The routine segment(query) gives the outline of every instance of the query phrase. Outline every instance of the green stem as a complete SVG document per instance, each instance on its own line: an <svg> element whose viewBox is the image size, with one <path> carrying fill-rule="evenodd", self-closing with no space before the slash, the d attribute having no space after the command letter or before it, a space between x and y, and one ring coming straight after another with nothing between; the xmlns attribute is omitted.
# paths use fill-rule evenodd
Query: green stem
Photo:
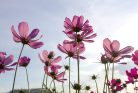
<svg viewBox="0 0 138 93"><path fill-rule="evenodd" d="M27 81L28 87L28 93L30 93L29 83L28 72L26 67L25 66L26 72Z"/></svg>
<svg viewBox="0 0 138 93"><path fill-rule="evenodd" d="M46 75L46 88L48 88L47 85L48 81L47 83L48 79L48 75Z"/></svg>
<svg viewBox="0 0 138 93"><path fill-rule="evenodd" d="M20 52L18 59L18 60L15 71L14 76L14 78L12 88L12 93L14 93L14 89L16 77L17 72L18 68L19 60L21 56L24 46L24 43L23 45Z"/></svg>
<svg viewBox="0 0 138 93"><path fill-rule="evenodd" d="M107 77L106 68L106 64L104 64L105 66L105 78L104 82L103 93L105 92L106 78ZM107 92L107 91L106 90L106 92Z"/></svg>
<svg viewBox="0 0 138 93"><path fill-rule="evenodd" d="M71 67L70 62L70 57L69 60L69 93L71 93L71 90L70 83L71 85L70 80L70 65Z"/></svg>
<svg viewBox="0 0 138 93"><path fill-rule="evenodd" d="M97 93L99 93L98 90L98 85L96 80L95 78L96 90L97 88Z"/></svg>
<svg viewBox="0 0 138 93"><path fill-rule="evenodd" d="M80 51L79 47L79 43L77 43L77 48L78 46L77 51L77 61L78 73L78 85L80 85L80 66L79 53ZM80 90L78 88L78 93L80 93Z"/></svg>
<svg viewBox="0 0 138 93"><path fill-rule="evenodd" d="M112 79L114 79L114 63L113 61L112 72Z"/></svg>
<svg viewBox="0 0 138 93"><path fill-rule="evenodd" d="M45 74L44 72L43 83L42 81L41 93L43 93L43 87L45 78Z"/></svg>
<svg viewBox="0 0 138 93"><path fill-rule="evenodd" d="M62 86L63 92L64 93L64 82L62 82ZM65 73L63 76L63 80L64 78ZM65 68L65 72L66 74L66 70Z"/></svg>
<svg viewBox="0 0 138 93"><path fill-rule="evenodd" d="M55 92L56 93L56 87L54 79L53 80L53 81Z"/></svg>

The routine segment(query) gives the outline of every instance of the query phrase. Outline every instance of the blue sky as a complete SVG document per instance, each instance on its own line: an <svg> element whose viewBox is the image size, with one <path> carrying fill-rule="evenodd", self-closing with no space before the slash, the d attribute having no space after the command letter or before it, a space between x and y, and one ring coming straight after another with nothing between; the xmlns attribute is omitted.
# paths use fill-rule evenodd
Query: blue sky
<svg viewBox="0 0 138 93"><path fill-rule="evenodd" d="M99 35L95 38L95 42L92 44L86 44L86 52L83 54L88 58L81 63L81 69L82 81L87 83L90 81L89 76L93 74L98 74L102 73L102 65L96 64L91 62L97 62L100 57L100 55L103 51L102 46L102 42L105 37L109 37L111 40L116 39L121 42L121 47L124 47L128 45L133 45L136 50L138 46L137 41L137 34L136 34L138 30L137 26L138 22L138 0L0 0L0 40L1 44L0 47L0 51L5 51L9 54L14 54L14 61L16 61L21 48L21 44L16 44L12 39L12 35L10 29L13 24L17 30L18 22L25 21L29 23L30 31L35 28L40 28L40 33L39 35L43 34L43 38L41 39L45 44L41 49L34 50L26 46L24 50L23 55L29 56L31 58L31 62L28 67L29 72L30 86L33 88L40 87L42 82L43 74L43 64L39 60L37 56L39 52L40 53L45 49L50 50L54 50L57 55L63 55L63 61L65 62L68 60L64 60L65 55L64 55L57 50L57 44L62 43L63 40L68 38L62 31L64 30L63 24L65 17L71 18L75 15L84 15L85 19L89 19L90 23L93 27L94 31ZM13 76L14 72L7 72L0 75L0 92L9 91L12 86ZM27 87L25 74L25 70L22 68L20 68L17 75L16 86L14 87L19 89ZM116 67L122 71L117 72L123 77L123 72L126 69L122 69L120 65ZM72 62L72 68L76 68L76 62ZM72 76L75 76L76 72L72 70ZM130 65L123 68L129 68L134 65L129 64ZM77 80L74 78L72 78L72 81ZM92 87L94 87L94 83L93 85Z"/></svg>

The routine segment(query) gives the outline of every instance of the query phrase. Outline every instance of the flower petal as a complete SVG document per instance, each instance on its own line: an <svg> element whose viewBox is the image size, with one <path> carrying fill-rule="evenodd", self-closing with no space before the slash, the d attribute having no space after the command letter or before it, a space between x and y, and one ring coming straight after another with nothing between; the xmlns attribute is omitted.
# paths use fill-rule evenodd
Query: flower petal
<svg viewBox="0 0 138 93"><path fill-rule="evenodd" d="M58 44L57 48L62 52L67 54L67 53L63 46L59 44Z"/></svg>
<svg viewBox="0 0 138 93"><path fill-rule="evenodd" d="M112 44L111 42L111 47L112 51L119 51L120 45L119 41L115 40L113 40Z"/></svg>
<svg viewBox="0 0 138 93"><path fill-rule="evenodd" d="M106 52L110 54L111 54L111 49L110 44L111 46L111 41L107 38L106 37L103 41L103 47L105 51Z"/></svg>
<svg viewBox="0 0 138 93"><path fill-rule="evenodd" d="M29 34L28 38L29 40L34 38L38 35L39 31L39 29L35 29Z"/></svg>
<svg viewBox="0 0 138 93"><path fill-rule="evenodd" d="M16 42L21 42L21 38L16 32L14 28L14 26L12 26L11 29L13 36L13 40Z"/></svg>
<svg viewBox="0 0 138 93"><path fill-rule="evenodd" d="M13 55L11 55L7 57L4 61L4 65L6 65L10 64L13 60L14 56L13 58Z"/></svg>
<svg viewBox="0 0 138 93"><path fill-rule="evenodd" d="M39 48L43 46L43 42L29 42L29 44L28 44L31 48L35 49Z"/></svg>
<svg viewBox="0 0 138 93"><path fill-rule="evenodd" d="M119 51L120 54L127 54L133 51L135 49L133 47L129 46L128 46L124 48Z"/></svg>
<svg viewBox="0 0 138 93"><path fill-rule="evenodd" d="M18 28L20 36L23 37L27 38L29 30L29 26L28 25L26 22L23 22L19 23L19 24Z"/></svg>

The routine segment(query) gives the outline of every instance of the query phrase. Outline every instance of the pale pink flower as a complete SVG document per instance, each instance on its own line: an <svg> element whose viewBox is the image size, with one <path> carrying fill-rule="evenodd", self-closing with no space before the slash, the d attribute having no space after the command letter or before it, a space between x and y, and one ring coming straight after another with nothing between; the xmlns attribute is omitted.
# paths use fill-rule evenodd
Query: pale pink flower
<svg viewBox="0 0 138 93"><path fill-rule="evenodd" d="M39 39L35 39L34 41L34 39L38 34L39 33L39 29L33 29L33 30L29 35L29 27L27 23L25 22L21 22L20 24L19 22L18 31L19 29L19 34L17 34L14 28L14 26L11 27L11 29L13 36L13 40L18 43L19 42L23 43L21 44L26 44L30 46L30 47L35 49L40 48L43 44L43 42L38 42Z"/></svg>
<svg viewBox="0 0 138 93"><path fill-rule="evenodd" d="M78 48L76 45L73 45L75 44L67 40L64 40L63 45L59 44L57 45L59 46L57 46L60 51L68 55L67 56L66 58L69 57L75 58L76 59L77 58L77 54ZM82 43L79 47L79 54L82 54L85 50L85 48L83 44ZM82 56L78 56L81 58L79 59L84 59L86 58Z"/></svg>
<svg viewBox="0 0 138 93"><path fill-rule="evenodd" d="M0 73L5 72L5 71L15 70L13 68L10 67L15 66L17 63L12 63L13 62L13 58L14 58L13 55L9 55L8 57L6 57L6 53L3 52L0 52ZM12 64L11 63L12 63Z"/></svg>
<svg viewBox="0 0 138 93"><path fill-rule="evenodd" d="M25 56L23 58L22 56L19 60L19 66L23 67L27 67L30 62L30 58L29 58Z"/></svg>
<svg viewBox="0 0 138 93"><path fill-rule="evenodd" d="M110 62L117 62L124 58L130 58L131 56L132 55L127 55L132 52L134 48L132 46L128 46L122 49L118 49L120 48L120 44L119 41L115 40L112 41L112 42L107 38L106 37L103 41L103 47L105 51L105 55L110 59Z"/></svg>

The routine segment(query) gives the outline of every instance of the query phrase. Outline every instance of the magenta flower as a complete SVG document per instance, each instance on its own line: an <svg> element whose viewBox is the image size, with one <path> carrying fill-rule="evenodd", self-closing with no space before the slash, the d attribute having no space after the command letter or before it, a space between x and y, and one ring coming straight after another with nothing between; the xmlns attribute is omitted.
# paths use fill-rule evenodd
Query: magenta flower
<svg viewBox="0 0 138 93"><path fill-rule="evenodd" d="M5 72L5 71L11 71L11 70L15 70L13 68L10 67L15 66L17 63L12 63L13 62L13 55L10 55L8 57L6 57L6 53L3 52L0 52L0 73ZM12 63L12 64L11 63Z"/></svg>
<svg viewBox="0 0 138 93"><path fill-rule="evenodd" d="M127 83L134 83L137 78L138 80L138 76L137 69L136 68L132 68L130 72L129 73L126 69L126 74L128 77L128 81L125 82Z"/></svg>
<svg viewBox="0 0 138 93"><path fill-rule="evenodd" d="M134 63L134 64L138 65L138 51L137 49L134 53L133 55L132 53L132 59Z"/></svg>
<svg viewBox="0 0 138 93"><path fill-rule="evenodd" d="M119 41L115 40L112 41L112 42L107 38L106 37L103 41L103 47L105 51L105 55L110 59L110 62L118 62L122 59L124 58L128 58L132 56L130 55L127 54L131 52L132 52L134 48L130 46L128 46L120 50L119 51L120 45Z"/></svg>
<svg viewBox="0 0 138 93"><path fill-rule="evenodd" d="M117 93L119 91L123 90L124 88L122 83L120 79L112 79L110 83L110 81L108 81L108 85L109 85L112 92L113 93Z"/></svg>
<svg viewBox="0 0 138 93"><path fill-rule="evenodd" d="M17 34L14 28L14 26L11 27L11 29L13 36L13 40L18 43L19 42L23 43L21 44L26 44L30 46L30 47L35 49L40 48L43 44L43 42L38 42L39 39L35 39L34 41L34 39L38 34L39 33L39 29L33 29L33 31L29 34L28 35L29 31L29 27L27 23L25 22L21 22L20 24L19 22L18 31L19 29L19 34Z"/></svg>
<svg viewBox="0 0 138 93"><path fill-rule="evenodd" d="M19 66L23 67L27 67L30 62L30 58L29 58L25 56L23 58L22 56L19 60Z"/></svg>
<svg viewBox="0 0 138 93"><path fill-rule="evenodd" d="M75 16L77 15L73 16L73 20L72 21L68 18L66 17L64 22L65 32L69 34L71 34L75 32L76 34L76 32L85 31L89 31L87 30L92 31L92 29L93 31L92 26L89 25L89 21L87 19L84 23L84 17L82 16Z"/></svg>
<svg viewBox="0 0 138 93"><path fill-rule="evenodd" d="M49 54L47 50L43 50L42 54L42 58L40 54L38 54L38 55L40 59L45 65L46 66L50 66L55 65L62 60L61 56L59 56L55 58L54 59L55 53L52 51L49 52Z"/></svg>
<svg viewBox="0 0 138 93"><path fill-rule="evenodd" d="M48 70L48 67L45 66L45 73L49 76L55 80L59 82L63 82L67 79L64 79L65 72L61 72L60 74L59 70L61 67L60 68L56 66L51 66L51 71Z"/></svg>
<svg viewBox="0 0 138 93"><path fill-rule="evenodd" d="M57 46L60 51L68 55L67 56L66 58L69 57L75 58L76 60L77 56L77 46L73 44L75 43L73 43L69 42L71 41L65 40L64 39L63 44L64 45L58 44L58 46ZM85 49L84 45L80 45L79 48L79 53L82 54L85 50ZM81 58L79 59L84 59L86 58L82 56L78 56Z"/></svg>

